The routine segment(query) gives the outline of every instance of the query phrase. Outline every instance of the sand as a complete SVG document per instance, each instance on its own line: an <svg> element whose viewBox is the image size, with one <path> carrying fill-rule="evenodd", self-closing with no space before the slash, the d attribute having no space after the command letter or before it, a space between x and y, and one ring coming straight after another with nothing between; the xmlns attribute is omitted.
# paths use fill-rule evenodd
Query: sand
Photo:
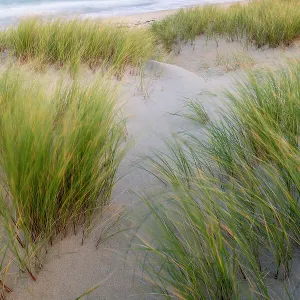
<svg viewBox="0 0 300 300"><path fill-rule="evenodd" d="M200 99L211 118L217 120L219 107L224 105L223 90L233 88L234 80L241 77L245 69L255 68L259 69L268 67L277 68L288 59L300 56L300 47L296 44L287 49L264 50L244 49L240 43L228 43L224 40L214 41L206 41L206 37L200 37L193 46L187 45L182 48L180 54L170 59L173 64L167 63L149 62L146 69L146 74L143 79L146 88L141 90L140 78L129 74L122 82L120 94L127 103L124 108L124 114L128 119L128 138L134 142L120 168L118 176L123 177L115 186L111 208L106 213L106 217L116 214L120 208L136 214L139 210L138 197L130 191L147 193L162 185L154 177L134 166L140 161L140 156L151 152L151 148L165 150L163 139L172 138L172 135L195 130L194 124L176 115L184 110L184 102L187 98L192 99ZM103 243L96 249L97 241L101 235L101 226L96 228L81 247L81 234L75 236L71 235L51 248L43 268L39 275L36 283L26 279L18 279L13 286L14 291L8 299L21 300L72 300L84 293L88 289L100 283L100 287L84 299L102 299L110 300L119 299L159 299L159 295L151 295L154 291L138 270L134 254L127 252L131 239L129 232L119 234ZM236 64L231 68L220 60L220 56L230 58L233 53L241 53L242 57L247 56L252 58L251 64ZM280 285L275 281L270 283L278 299L283 299L280 293ZM297 278L291 277L293 289L300 282ZM298 259L294 264L299 266Z"/></svg>
<svg viewBox="0 0 300 300"><path fill-rule="evenodd" d="M291 59L300 58L300 47L297 43L286 49L261 49L245 48L241 43L229 43L221 39L208 42L204 36L196 40L195 44L183 46L179 55L170 57L167 63L149 62L142 78L128 74L121 83L120 101L126 101L123 112L128 119L128 139L132 145L117 174L120 179L114 188L112 204L105 214L104 219L113 218L123 211L127 212L118 224L133 224L126 219L133 214L138 214L141 207L136 193L150 194L162 185L156 178L136 166L142 160L140 156L151 153L151 149L165 150L164 139L170 139L173 135L197 130L195 124L177 115L183 112L186 99L200 99L212 120L218 120L219 108L224 106L225 101L222 92L226 89L233 89L236 78L241 78L247 69L277 68ZM11 283L13 290L8 299L21 300L74 300L89 289L99 284L99 287L83 299L95 300L140 299L160 299L138 268L134 254L128 248L132 241L132 232L123 232L102 243L96 249L97 241L103 236L101 221L81 247L81 233L76 236L70 235L51 248L42 269L37 278L37 282L33 282L24 275ZM299 299L300 287L300 280L297 276L300 271L300 259L295 257L293 274L290 279L289 286L293 299ZM285 299L282 282L270 280L270 288L273 292L274 299ZM161 12L161 16L167 12Z"/></svg>

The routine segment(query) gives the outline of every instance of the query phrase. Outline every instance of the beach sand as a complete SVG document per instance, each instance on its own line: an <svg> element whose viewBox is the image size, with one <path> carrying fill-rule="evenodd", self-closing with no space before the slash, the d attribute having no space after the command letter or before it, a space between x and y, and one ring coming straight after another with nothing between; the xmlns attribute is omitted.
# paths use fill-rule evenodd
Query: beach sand
<svg viewBox="0 0 300 300"><path fill-rule="evenodd" d="M120 179L115 186L111 205L104 215L105 220L121 217L117 226L129 226L134 225L130 219L132 214L138 215L142 208L136 193L152 194L161 184L155 177L137 167L141 160L140 155L150 154L152 149L166 150L163 139L171 138L173 134L179 134L190 131L195 131L196 127L192 122L178 116L184 109L186 99L200 99L211 119L217 121L219 108L224 106L224 98L221 94L225 89L233 89L235 79L240 78L248 69L277 68L291 59L300 58L300 45L296 43L285 49L260 49L246 48L239 43L229 43L222 39L207 41L206 37L202 36L196 40L195 44L183 46L179 55L170 57L166 63L149 62L143 77L128 74L120 84L120 101L125 101L124 116L128 118L128 140L133 143L125 159L122 163L118 175ZM13 290L8 299L21 300L74 300L90 288L99 287L82 299L96 300L141 299L161 299L138 267L134 251L128 251L128 247L132 244L132 232L121 232L96 247L99 238L103 238L103 219L81 246L82 235L78 233L76 237L71 234L50 249L43 267L37 278L37 282L33 282L24 275L11 282ZM300 259L296 257L294 261L293 274L290 279L289 288L295 300L300 298L300 279L296 277L300 270ZM154 13L125 18L131 22L144 22L163 17L171 12ZM275 299L286 299L283 293L283 285L280 281L270 280L270 288Z"/></svg>

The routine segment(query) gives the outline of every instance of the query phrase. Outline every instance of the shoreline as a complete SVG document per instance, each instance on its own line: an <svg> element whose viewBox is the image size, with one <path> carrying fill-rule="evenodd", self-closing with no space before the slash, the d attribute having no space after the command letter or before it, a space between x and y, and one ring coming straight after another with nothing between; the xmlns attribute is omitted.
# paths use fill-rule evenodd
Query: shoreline
<svg viewBox="0 0 300 300"><path fill-rule="evenodd" d="M44 18L62 18L71 19L77 17L84 19L88 19L96 21L99 20L106 22L119 23L126 23L132 26L141 26L150 24L155 21L160 20L164 18L177 12L182 9L188 9L198 7L202 7L208 5L215 5L226 8L234 4L242 4L244 5L250 2L252 0L241 0L239 1L234 1L225 3L219 2L220 3L202 4L192 5L174 9L159 10L140 13L133 13L122 15L101 16L93 17L88 17L77 15L68 16L61 14L47 15L37 15L33 13L29 15L24 16L7 23L0 23L0 30L2 30L15 25L21 20L25 18L37 17Z"/></svg>

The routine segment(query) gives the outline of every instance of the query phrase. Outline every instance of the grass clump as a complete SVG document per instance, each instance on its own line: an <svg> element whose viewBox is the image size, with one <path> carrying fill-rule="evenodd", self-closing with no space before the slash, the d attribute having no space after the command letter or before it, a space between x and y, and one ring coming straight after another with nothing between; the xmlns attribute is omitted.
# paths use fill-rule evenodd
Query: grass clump
<svg viewBox="0 0 300 300"><path fill-rule="evenodd" d="M186 103L185 108L187 111L188 112L184 114L185 117L194 121L200 124L206 125L210 120L209 116L204 107L202 102L200 100L194 99L192 100L188 100Z"/></svg>
<svg viewBox="0 0 300 300"><path fill-rule="evenodd" d="M288 281L292 271L292 260L300 244L300 209L299 205L300 185L299 177L300 91L299 79L300 73L300 62L276 73L269 71L252 73L242 82L238 82L235 91L226 95L229 101L228 107L223 111L221 120L217 122L208 122L204 131L206 140L190 135L181 142L177 141L169 147L170 154L158 153L148 159L151 170L167 184L169 191L160 194L159 198L143 199L149 209L151 222L146 223L152 237L144 237L140 243L140 248L148 253L144 267L151 280L156 283L166 297L176 297L180 299L233 299L248 298L271 299L275 294L268 286L268 281L273 278L282 282L282 292L291 297ZM201 127L203 122L199 120Z"/></svg>
<svg viewBox="0 0 300 300"><path fill-rule="evenodd" d="M155 34L158 40L163 43L167 50L172 50L174 45L179 45L184 42L184 43L189 41L193 42L197 36L203 34L205 29L208 25L219 13L220 9L215 6L206 6L202 8L199 7L187 10L181 10L177 13L169 16L160 21L154 22L152 26L152 30Z"/></svg>
<svg viewBox="0 0 300 300"><path fill-rule="evenodd" d="M240 41L246 41L258 47L266 46L275 47L281 45L288 45L300 35L300 9L298 0L255 0L245 5L237 4L225 9L215 6L208 6L195 8L186 10L182 10L176 14L169 16L163 20L155 22L151 28L156 35L158 40L162 42L168 50L172 50L174 45L178 45L189 41L193 42L196 37L204 33L211 38L218 36L224 37L231 41L235 40Z"/></svg>
<svg viewBox="0 0 300 300"><path fill-rule="evenodd" d="M117 169L122 156L121 145L123 134L123 124L119 119L116 101L116 94L105 80L97 80L91 85L83 85L75 81L71 83L61 83L51 92L33 76L30 80L10 69L0 79L0 137L1 195L0 199L1 221L5 231L7 245L15 261L34 278L34 268L38 260L40 251L59 234L65 233L70 224L76 232L77 226L82 225L87 228L94 210L101 210L109 201Z"/></svg>
<svg viewBox="0 0 300 300"><path fill-rule="evenodd" d="M153 35L148 29L140 28L128 28L128 27L76 19L72 20L53 19L49 21L45 21L36 18L26 19L21 21L16 28L10 28L0 33L0 49L6 49L10 50L22 61L35 60L42 65L47 64L55 64L60 67L65 65L69 66L74 73L78 68L79 64L87 64L92 68L102 65L114 68L118 75L122 74L126 66L136 67L143 63L148 59L156 55L156 47Z"/></svg>

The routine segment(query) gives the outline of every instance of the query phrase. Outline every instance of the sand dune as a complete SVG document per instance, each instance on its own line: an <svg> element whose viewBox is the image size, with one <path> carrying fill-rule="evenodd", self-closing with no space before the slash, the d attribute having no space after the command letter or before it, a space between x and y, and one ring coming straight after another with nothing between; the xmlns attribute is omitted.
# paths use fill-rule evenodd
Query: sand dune
<svg viewBox="0 0 300 300"><path fill-rule="evenodd" d="M130 191L150 193L161 183L148 173L134 166L141 160L140 155L149 153L153 148L163 150L165 146L163 139L171 138L172 134L182 134L188 131L196 131L194 124L178 115L184 111L184 104L187 98L201 100L211 119L218 120L218 108L224 105L222 91L233 88L234 79L241 76L245 70L252 68L277 67L289 58L300 57L300 48L296 44L289 49L261 50L246 49L239 43L228 44L225 40L213 41L206 41L204 36L196 41L194 48L189 45L184 46L179 55L169 59L172 64L153 62L149 62L145 70L145 76L137 76L129 75L121 82L120 101L125 100L124 114L128 119L128 137L133 143L119 171L120 180L115 187L112 205L106 213L106 217L117 215L119 210L125 209L130 212L138 212L139 208L137 196ZM96 250L96 244L101 232L101 226L96 228L81 247L81 234L75 236L71 235L51 248L45 264L39 275L36 283L21 279L16 282L14 292L10 295L10 299L19 300L71 300L75 299L94 286L100 284L98 288L84 299L105 299L109 300L120 299L159 299L159 295L151 295L153 289L138 270L134 255L127 252L131 237L129 232L119 234L103 243ZM279 292L281 288L277 281L275 286L270 281L270 286L274 291L275 298L283 299ZM294 276L291 280L292 291L298 294L299 279ZM295 259L295 267L299 266L299 262ZM234 53L241 53L234 58Z"/></svg>

